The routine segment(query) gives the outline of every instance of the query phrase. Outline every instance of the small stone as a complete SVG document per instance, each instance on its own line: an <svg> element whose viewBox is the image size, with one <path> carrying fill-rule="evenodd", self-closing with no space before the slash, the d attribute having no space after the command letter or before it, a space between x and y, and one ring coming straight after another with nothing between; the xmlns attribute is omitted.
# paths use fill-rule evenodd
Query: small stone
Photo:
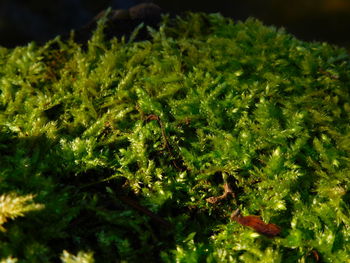
<svg viewBox="0 0 350 263"><path fill-rule="evenodd" d="M128 10L122 9L116 9L118 10L114 10L111 15L111 20L123 20L130 19L130 15Z"/></svg>
<svg viewBox="0 0 350 263"><path fill-rule="evenodd" d="M130 8L129 10L130 18L133 19L142 19L150 17L160 16L161 12L161 8L157 5L152 3L141 3L143 4L136 5Z"/></svg>

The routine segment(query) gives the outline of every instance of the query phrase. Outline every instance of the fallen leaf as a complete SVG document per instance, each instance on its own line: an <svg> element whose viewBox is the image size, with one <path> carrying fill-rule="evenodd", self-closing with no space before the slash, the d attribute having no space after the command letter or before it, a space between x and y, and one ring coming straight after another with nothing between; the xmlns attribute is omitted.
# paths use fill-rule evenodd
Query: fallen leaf
<svg viewBox="0 0 350 263"><path fill-rule="evenodd" d="M274 237L280 234L281 230L280 227L274 224L270 223L266 223L258 216L252 215L246 216L242 216L240 213L239 209L238 209L233 212L231 216L231 220L233 220L237 222L242 225L247 226L252 228L257 232L261 234L265 235L269 237Z"/></svg>

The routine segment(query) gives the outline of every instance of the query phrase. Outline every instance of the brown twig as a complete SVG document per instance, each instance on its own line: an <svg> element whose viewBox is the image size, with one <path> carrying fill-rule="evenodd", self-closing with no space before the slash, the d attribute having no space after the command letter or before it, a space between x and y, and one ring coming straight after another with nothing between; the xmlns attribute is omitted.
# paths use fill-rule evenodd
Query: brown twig
<svg viewBox="0 0 350 263"><path fill-rule="evenodd" d="M162 136L163 140L163 147L167 148L167 149L170 153L171 151L167 138L165 131L165 129L161 120L160 121L160 117L154 114L151 114L146 117L146 121L150 121L155 120L157 121L161 129Z"/></svg>
<svg viewBox="0 0 350 263"><path fill-rule="evenodd" d="M215 196L207 198L206 201L209 203L214 204L220 201L225 199L230 195L234 198L235 198L235 194L234 193L227 182L223 185L224 189L224 193L223 194L219 196Z"/></svg>
<svg viewBox="0 0 350 263"><path fill-rule="evenodd" d="M119 199L122 202L136 210L143 214L147 215L148 216L155 221L160 224L160 225L169 229L173 226L166 220L157 215L145 207L141 205L136 201L130 197L126 195L114 193L110 195L112 201L114 202L118 201L115 199ZM80 187L78 191L82 190L83 189L91 187L98 184L103 183L112 179L113 178L107 178L100 181L95 182L84 185Z"/></svg>
<svg viewBox="0 0 350 263"><path fill-rule="evenodd" d="M151 114L146 117L145 121L149 121L156 120L158 123L161 129L162 136L163 140L163 147L166 148L170 155L172 159L173 164L177 169L182 171L186 169L182 166L183 165L178 164L172 150L171 146L168 141L163 123L158 115L152 114Z"/></svg>
<svg viewBox="0 0 350 263"><path fill-rule="evenodd" d="M171 223L152 212L148 209L147 208L142 206L139 204L134 200L127 196L123 195L116 195L116 197L124 203L128 205L138 211L148 216L161 225L167 228L171 228Z"/></svg>

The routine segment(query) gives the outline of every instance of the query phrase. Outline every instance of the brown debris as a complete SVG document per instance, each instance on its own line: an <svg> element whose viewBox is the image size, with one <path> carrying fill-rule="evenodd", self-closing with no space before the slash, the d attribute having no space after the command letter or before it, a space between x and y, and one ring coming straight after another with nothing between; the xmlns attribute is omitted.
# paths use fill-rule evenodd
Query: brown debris
<svg viewBox="0 0 350 263"><path fill-rule="evenodd" d="M209 203L214 204L220 201L226 199L230 194L234 199L235 197L235 196L233 192L228 183L226 183L222 186L224 187L224 192L221 196L210 197L205 200Z"/></svg>
<svg viewBox="0 0 350 263"><path fill-rule="evenodd" d="M148 216L160 225L166 228L170 228L172 227L171 223L154 213L147 208L143 206L142 206L137 202L129 197L124 195L117 195L116 197L124 203L128 205L141 213L146 215Z"/></svg>
<svg viewBox="0 0 350 263"><path fill-rule="evenodd" d="M160 126L163 140L163 146L169 153L169 154L172 158L172 162L175 168L181 171L186 170L181 161L181 160L176 159L173 153L173 150L171 146L168 141L163 123L158 115L154 114L149 114L145 119L145 121L149 121L156 120Z"/></svg>
<svg viewBox="0 0 350 263"><path fill-rule="evenodd" d="M319 262L320 261L320 257L318 252L316 251L318 250L313 249L311 252L316 262Z"/></svg>
<svg viewBox="0 0 350 263"><path fill-rule="evenodd" d="M263 222L259 216L252 215L248 216L242 216L240 213L239 209L236 209L231 215L231 220L233 220L239 223L239 224L253 228L255 231L268 237L274 237L280 234L281 230L279 226L276 225L271 223L267 223Z"/></svg>

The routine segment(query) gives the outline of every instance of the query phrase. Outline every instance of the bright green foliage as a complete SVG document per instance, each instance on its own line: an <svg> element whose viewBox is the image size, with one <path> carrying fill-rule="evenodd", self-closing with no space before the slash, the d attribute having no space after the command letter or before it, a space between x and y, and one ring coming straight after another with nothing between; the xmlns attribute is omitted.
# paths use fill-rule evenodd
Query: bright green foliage
<svg viewBox="0 0 350 263"><path fill-rule="evenodd" d="M62 262L65 263L94 263L93 257L92 253L89 253L79 252L77 256L72 255L67 252L68 251L63 251L63 253L61 257Z"/></svg>
<svg viewBox="0 0 350 263"><path fill-rule="evenodd" d="M0 224L6 231L0 232L0 262L76 262L156 262L315 262L318 255L323 262L349 262L350 257L350 60L345 50L327 44L302 42L281 30L265 26L253 19L237 23L218 15L191 14L183 18L171 19L166 16L159 30L149 29L152 36L150 41L103 40L103 21L85 49L72 41L63 42L58 38L42 46L30 45L13 49L0 48L0 189L1 195ZM279 237L268 238L229 220L230 213L239 207L244 215L260 215L265 222L273 222L283 229ZM127 196L173 225L168 229L147 215L132 208L120 196ZM237 196L212 205L206 201L207 197L222 195L223 176ZM34 203L25 204L33 198Z"/></svg>
<svg viewBox="0 0 350 263"><path fill-rule="evenodd" d="M7 257L9 258L3 259L0 261L2 263L17 263L18 262L17 259L11 257Z"/></svg>
<svg viewBox="0 0 350 263"><path fill-rule="evenodd" d="M25 211L26 212L44 208L40 205L36 204L26 204L27 202L32 200L34 197L31 195L24 196L18 197L14 194L10 194L8 195L4 195L0 196L0 228L1 232L6 230L1 226L9 220L7 219L13 219L19 216L24 216Z"/></svg>

